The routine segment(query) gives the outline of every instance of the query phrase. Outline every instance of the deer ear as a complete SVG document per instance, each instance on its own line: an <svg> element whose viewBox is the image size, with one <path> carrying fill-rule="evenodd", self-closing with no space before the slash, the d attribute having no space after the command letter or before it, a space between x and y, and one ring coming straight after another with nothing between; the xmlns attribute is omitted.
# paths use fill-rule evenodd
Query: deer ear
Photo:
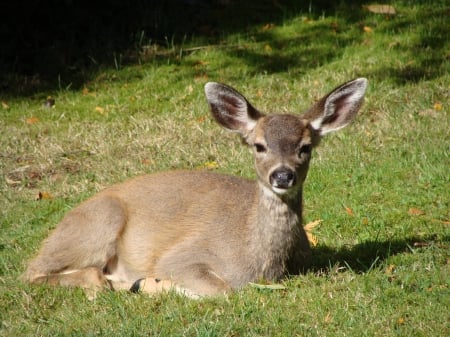
<svg viewBox="0 0 450 337"><path fill-rule="evenodd" d="M221 125L229 130L241 133L241 135L245 135L254 128L259 118L263 115L247 101L245 97L232 88L223 84L212 82L208 82L205 86L205 94L210 107L211 112L216 121Z"/></svg>
<svg viewBox="0 0 450 337"><path fill-rule="evenodd" d="M315 129L319 131L320 135L324 135L330 132L338 130L344 127L350 123L356 115L362 104L368 81L364 78L359 78L346 83L337 88L324 97L313 106L310 110L305 113L303 117L308 120L311 126Z"/></svg>

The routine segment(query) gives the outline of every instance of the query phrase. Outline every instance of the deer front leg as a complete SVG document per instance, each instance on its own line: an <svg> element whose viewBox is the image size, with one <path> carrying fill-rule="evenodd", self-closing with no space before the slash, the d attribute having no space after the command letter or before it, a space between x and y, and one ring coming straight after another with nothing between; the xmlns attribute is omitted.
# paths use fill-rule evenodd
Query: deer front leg
<svg viewBox="0 0 450 337"><path fill-rule="evenodd" d="M199 298L203 296L220 295L231 291L232 289L228 283L212 270L205 265L201 264L194 264L184 268L182 273L178 272L176 278L168 279L161 279L153 277L148 277L140 279L131 284L128 282L115 282L110 280L113 289L118 290L129 290L133 292L141 292L152 295L156 293L173 291L191 298Z"/></svg>

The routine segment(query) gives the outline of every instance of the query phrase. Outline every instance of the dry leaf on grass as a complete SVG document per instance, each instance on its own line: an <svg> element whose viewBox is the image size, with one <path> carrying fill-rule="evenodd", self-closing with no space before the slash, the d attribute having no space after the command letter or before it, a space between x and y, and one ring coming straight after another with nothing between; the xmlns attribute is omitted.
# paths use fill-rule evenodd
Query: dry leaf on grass
<svg viewBox="0 0 450 337"><path fill-rule="evenodd" d="M98 106L94 108L95 112L97 112L101 114L104 114L105 110L104 108Z"/></svg>
<svg viewBox="0 0 450 337"><path fill-rule="evenodd" d="M349 207L345 206L345 210L347 214L347 215L352 216L354 216L354 214L353 210Z"/></svg>
<svg viewBox="0 0 450 337"><path fill-rule="evenodd" d="M312 234L312 230L321 223L322 220L319 219L304 225L304 229L306 233L308 240L313 247L317 246L318 242L318 238L314 235Z"/></svg>
<svg viewBox="0 0 450 337"><path fill-rule="evenodd" d="M408 210L408 214L410 215L417 216L425 214L426 213L422 210L415 208L411 208Z"/></svg>
<svg viewBox="0 0 450 337"><path fill-rule="evenodd" d="M209 170L213 170L218 168L219 165L218 164L216 161L209 161L204 163L203 167Z"/></svg>
<svg viewBox="0 0 450 337"><path fill-rule="evenodd" d="M30 118L26 118L25 122L27 123L25 124L29 124L29 125L38 123L39 121L40 120L36 117L28 117Z"/></svg>
<svg viewBox="0 0 450 337"><path fill-rule="evenodd" d="M37 200L52 200L53 198L53 196L48 192L39 192L37 198Z"/></svg>

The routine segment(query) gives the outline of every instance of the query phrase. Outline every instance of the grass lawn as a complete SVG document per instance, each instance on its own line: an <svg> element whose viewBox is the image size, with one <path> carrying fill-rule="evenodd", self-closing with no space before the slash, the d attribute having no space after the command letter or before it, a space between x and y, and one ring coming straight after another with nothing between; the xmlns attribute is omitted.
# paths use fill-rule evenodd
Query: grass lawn
<svg viewBox="0 0 450 337"><path fill-rule="evenodd" d="M63 85L58 90L38 92L31 96L0 95L0 336L428 336L450 336L450 139L449 10L444 1L391 1L397 15L376 14L355 5L350 9L344 5L331 12L304 12L285 14L283 20L250 26L240 32L224 33L214 44L201 37L185 38L182 43L152 44L139 55L139 62L100 69L79 88ZM172 293L151 297L123 292L104 292L90 302L81 290L24 285L17 279L41 243L68 210L106 186L141 174L177 168L214 170L254 178L251 154L234 135L224 131L210 119L203 90L206 81L220 81L236 87L257 107L266 112L300 112L338 84L359 76L367 77L370 84L364 105L355 122L347 128L324 139L314 155L304 192L305 221L323 220L313 231L319 242L313 249L313 265L308 273L283 280L284 289L270 289L251 286L224 297L190 300ZM52 108L43 104L49 95L56 101Z"/></svg>

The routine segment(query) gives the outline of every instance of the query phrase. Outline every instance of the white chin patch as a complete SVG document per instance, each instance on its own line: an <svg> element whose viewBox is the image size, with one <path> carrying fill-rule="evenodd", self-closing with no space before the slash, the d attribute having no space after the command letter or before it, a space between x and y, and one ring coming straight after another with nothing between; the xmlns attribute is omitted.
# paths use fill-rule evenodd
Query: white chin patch
<svg viewBox="0 0 450 337"><path fill-rule="evenodd" d="M288 189L283 189L272 186L268 187L269 186L263 186L263 188L264 194L272 198L273 194L281 195L285 194L290 190Z"/></svg>
<svg viewBox="0 0 450 337"><path fill-rule="evenodd" d="M283 189L272 186L273 187L271 187L273 191L277 194L281 195L287 193L288 189Z"/></svg>

